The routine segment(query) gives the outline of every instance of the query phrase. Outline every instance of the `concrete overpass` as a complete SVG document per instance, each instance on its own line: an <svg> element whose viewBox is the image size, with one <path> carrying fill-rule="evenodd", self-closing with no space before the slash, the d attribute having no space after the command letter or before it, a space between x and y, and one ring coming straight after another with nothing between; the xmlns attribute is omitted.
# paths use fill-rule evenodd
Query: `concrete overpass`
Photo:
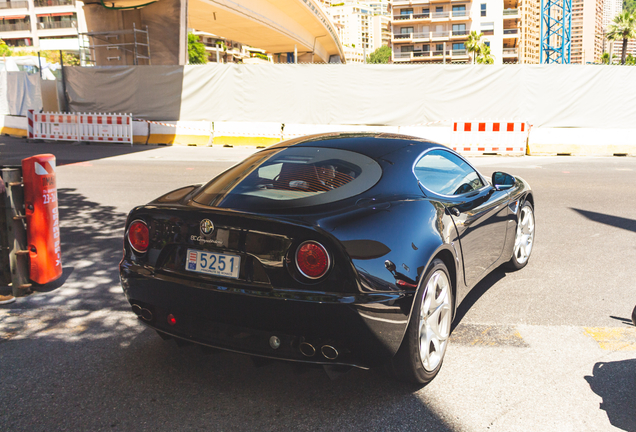
<svg viewBox="0 0 636 432"><path fill-rule="evenodd" d="M281 61L285 61L287 54L297 52L299 62L344 62L344 52L335 28L316 0L161 0L149 4L147 0L84 0L88 32L110 32L132 30L133 22L138 30L148 25L152 64L186 64L187 28L204 31L249 45L264 49L272 54L281 54ZM112 49L97 55L99 65L114 64ZM132 64L127 57L116 64ZM130 40L131 36L119 35L120 40Z"/></svg>

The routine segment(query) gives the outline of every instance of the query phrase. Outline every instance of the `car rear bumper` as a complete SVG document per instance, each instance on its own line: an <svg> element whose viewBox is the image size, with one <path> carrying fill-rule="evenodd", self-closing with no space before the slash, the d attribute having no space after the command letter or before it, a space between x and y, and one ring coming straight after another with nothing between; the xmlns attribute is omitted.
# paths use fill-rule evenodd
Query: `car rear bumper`
<svg viewBox="0 0 636 432"><path fill-rule="evenodd" d="M207 284L196 284L166 275L149 274L123 262L119 269L123 290L135 311L146 324L162 333L199 344L246 354L278 359L319 364L345 365L363 368L379 365L395 354L405 332L412 295L379 293L356 296L307 292L303 293L284 291L256 290ZM169 323L168 315L173 315L176 324ZM280 342L279 348L271 345L277 338Z"/></svg>

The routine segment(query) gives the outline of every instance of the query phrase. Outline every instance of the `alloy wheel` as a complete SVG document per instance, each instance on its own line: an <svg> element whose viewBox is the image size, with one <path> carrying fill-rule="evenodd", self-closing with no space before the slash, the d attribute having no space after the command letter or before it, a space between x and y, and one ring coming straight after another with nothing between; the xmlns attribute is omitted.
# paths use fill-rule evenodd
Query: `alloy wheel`
<svg viewBox="0 0 636 432"><path fill-rule="evenodd" d="M516 233L514 250L514 254L518 263L523 264L529 259L533 245L535 225L533 210L530 206L524 206L522 209Z"/></svg>
<svg viewBox="0 0 636 432"><path fill-rule="evenodd" d="M441 364L448 342L452 320L451 305L450 284L446 273L442 270L438 270L431 275L425 288L420 309L419 335L420 351L420 356L424 369L430 372L435 370Z"/></svg>

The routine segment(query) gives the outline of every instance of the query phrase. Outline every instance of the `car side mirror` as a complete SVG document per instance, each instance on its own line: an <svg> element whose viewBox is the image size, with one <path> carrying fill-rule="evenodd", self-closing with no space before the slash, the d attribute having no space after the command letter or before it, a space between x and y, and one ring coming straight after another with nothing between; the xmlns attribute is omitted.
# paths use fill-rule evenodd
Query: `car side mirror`
<svg viewBox="0 0 636 432"><path fill-rule="evenodd" d="M492 186L498 191L510 189L516 184L516 180L513 176L503 172L494 172L492 175Z"/></svg>

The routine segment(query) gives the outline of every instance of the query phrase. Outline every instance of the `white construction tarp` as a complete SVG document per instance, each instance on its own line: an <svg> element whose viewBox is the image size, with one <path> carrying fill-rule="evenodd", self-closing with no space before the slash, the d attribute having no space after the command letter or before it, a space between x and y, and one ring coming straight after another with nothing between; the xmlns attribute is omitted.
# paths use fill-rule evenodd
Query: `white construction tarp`
<svg viewBox="0 0 636 432"><path fill-rule="evenodd" d="M335 124L403 126L442 121L491 120L526 121L536 127L573 127L626 128L633 127L636 111L636 67L586 65L262 65L213 64L198 66L140 66L105 68L66 68L68 101L73 111L108 112L131 112L137 117L154 120L269 122L305 124Z"/></svg>
<svg viewBox="0 0 636 432"><path fill-rule="evenodd" d="M25 116L29 108L38 111L42 110L41 81L38 74L28 74L27 72L15 71L0 71L0 114Z"/></svg>

